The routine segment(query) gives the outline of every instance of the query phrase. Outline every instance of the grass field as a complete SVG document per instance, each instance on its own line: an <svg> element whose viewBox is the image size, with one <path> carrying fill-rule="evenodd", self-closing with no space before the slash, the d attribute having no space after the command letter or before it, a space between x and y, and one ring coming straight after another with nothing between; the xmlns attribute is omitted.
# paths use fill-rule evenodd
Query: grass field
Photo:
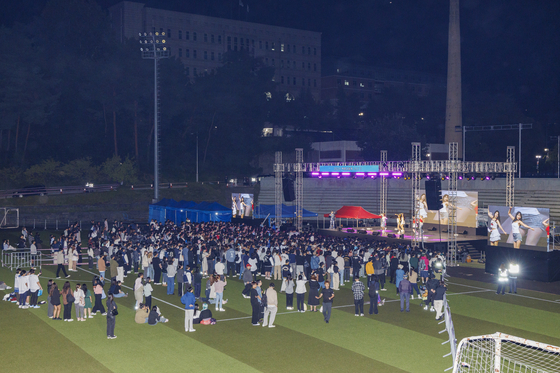
<svg viewBox="0 0 560 373"><path fill-rule="evenodd" d="M85 321L68 323L47 318L46 304L39 309L19 309L14 303L0 302L1 325L0 354L5 372L23 368L35 372L128 372L151 371L166 372L208 370L236 372L340 371L346 369L380 372L441 372L452 365L451 358L441 357L449 352L449 346L440 344L447 339L447 333L438 334L445 327L436 323L434 313L422 310L417 299L411 302L411 313L401 313L393 285L388 285L388 291L381 294L388 299L386 305L379 308L379 315L369 315L360 318L354 316L353 298L348 284L336 292L331 322L325 325L321 313L288 311L285 307L285 296L279 293L279 310L274 329L251 326L249 300L241 297L242 283L230 277L224 295L230 301L224 306L227 312L214 312L214 317L220 321L214 326L196 325L196 333L184 333L184 312L178 296L166 295L166 287L156 286L153 301L171 321L156 326L140 325L134 322L134 296L117 299L119 313L116 324L116 340L106 340L106 318L99 315ZM492 333L498 331L560 346L560 325L558 319L557 295L520 290L518 295L496 296L493 285L451 277L448 292L457 338ZM72 283L86 281L91 286L92 275L86 267L71 275ZM14 273L3 267L0 271L0 279L13 286ZM43 268L42 284L45 289L48 279L54 276L52 266ZM131 287L135 277L132 273L125 281L125 286Z"/></svg>

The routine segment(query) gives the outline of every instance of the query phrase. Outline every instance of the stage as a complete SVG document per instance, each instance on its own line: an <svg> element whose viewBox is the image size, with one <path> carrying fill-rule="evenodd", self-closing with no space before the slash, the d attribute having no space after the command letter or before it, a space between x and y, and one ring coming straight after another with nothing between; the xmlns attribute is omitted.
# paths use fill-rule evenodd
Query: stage
<svg viewBox="0 0 560 373"><path fill-rule="evenodd" d="M341 230L319 229L318 233L325 236L348 237L379 241L385 241L391 243L408 245L412 243L414 237L412 229L405 229L405 235L401 238L397 236L396 228L392 227L383 231L378 227L368 228L342 228ZM447 246L447 233L442 232L440 238L440 232L436 231L423 231L422 240L418 240L420 245L431 250L446 250ZM461 234L457 236L457 244L468 243L479 250L483 251L487 244L487 236L481 236L466 234Z"/></svg>

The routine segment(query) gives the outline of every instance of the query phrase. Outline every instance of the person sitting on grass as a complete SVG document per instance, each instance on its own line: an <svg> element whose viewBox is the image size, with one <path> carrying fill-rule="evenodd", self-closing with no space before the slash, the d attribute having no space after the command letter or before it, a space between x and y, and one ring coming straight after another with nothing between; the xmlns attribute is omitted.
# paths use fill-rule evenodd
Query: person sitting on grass
<svg viewBox="0 0 560 373"><path fill-rule="evenodd" d="M135 322L139 324L147 323L149 318L150 310L145 304L141 303L140 303L138 308L135 314Z"/></svg>
<svg viewBox="0 0 560 373"><path fill-rule="evenodd" d="M128 293L126 293L122 292L121 287L121 281L112 280L112 284L109 290L109 293L112 293L114 298L127 297L128 295Z"/></svg>
<svg viewBox="0 0 560 373"><path fill-rule="evenodd" d="M164 323L168 322L168 319L164 318L159 311L159 309L157 306L153 306L152 309L149 314L147 321L149 325L157 325L158 322Z"/></svg>
<svg viewBox="0 0 560 373"><path fill-rule="evenodd" d="M202 320L210 320L212 317L212 313L210 309L208 308L208 304L204 302L203 306L203 310L199 312L199 305L195 303L195 309L194 318L193 320L194 324L200 324Z"/></svg>

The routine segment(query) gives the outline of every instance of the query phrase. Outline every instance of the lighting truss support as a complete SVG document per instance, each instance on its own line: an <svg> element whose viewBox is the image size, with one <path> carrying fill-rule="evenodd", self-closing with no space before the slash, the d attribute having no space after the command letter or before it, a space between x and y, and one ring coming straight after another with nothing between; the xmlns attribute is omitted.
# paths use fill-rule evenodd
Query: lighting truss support
<svg viewBox="0 0 560 373"><path fill-rule="evenodd" d="M303 167L301 166L303 162L303 148L296 148L296 163L295 167L296 177L296 186L295 190L296 204L296 226L298 231L301 232L302 229L303 217Z"/></svg>
<svg viewBox="0 0 560 373"><path fill-rule="evenodd" d="M385 215L386 217L387 215L387 180L385 176L380 177L380 185L381 183L380 192L380 213ZM381 169L382 165L387 163L387 151L385 150L381 150L381 155L380 160L381 162L380 171L383 169Z"/></svg>
<svg viewBox="0 0 560 373"><path fill-rule="evenodd" d="M419 198L420 182L419 163L421 160L421 143L417 142L412 142L412 163L411 167L412 175L412 209L413 217L412 215L413 222L416 222L416 227L417 227L414 231L412 243L412 247L418 247L419 243L418 241L422 242L422 234L420 226L421 226L418 221L419 217L418 212L419 214L418 204Z"/></svg>
<svg viewBox="0 0 560 373"><path fill-rule="evenodd" d="M458 163L458 143L452 141L449 145L449 165L448 174L449 178L448 185L448 190L449 202L447 207L448 213L447 253L447 266L452 267L457 266L457 197Z"/></svg>
<svg viewBox="0 0 560 373"><path fill-rule="evenodd" d="M514 167L510 167L506 173L506 205L509 207L514 207L514 188L515 172ZM513 166L515 163L515 147L511 146L507 146L507 163Z"/></svg>
<svg viewBox="0 0 560 373"><path fill-rule="evenodd" d="M282 178L285 166L282 162L282 152L278 150L275 154L275 162L274 166L275 178L275 228L279 231L282 224L282 209L283 193Z"/></svg>

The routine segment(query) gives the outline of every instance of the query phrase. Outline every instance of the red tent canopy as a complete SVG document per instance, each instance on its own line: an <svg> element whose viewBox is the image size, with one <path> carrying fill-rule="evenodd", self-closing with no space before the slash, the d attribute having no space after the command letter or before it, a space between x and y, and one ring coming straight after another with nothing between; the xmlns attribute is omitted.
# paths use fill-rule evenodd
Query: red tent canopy
<svg viewBox="0 0 560 373"><path fill-rule="evenodd" d="M371 213L359 206L344 206L336 212L335 215L338 218L365 219L380 219L381 216Z"/></svg>

